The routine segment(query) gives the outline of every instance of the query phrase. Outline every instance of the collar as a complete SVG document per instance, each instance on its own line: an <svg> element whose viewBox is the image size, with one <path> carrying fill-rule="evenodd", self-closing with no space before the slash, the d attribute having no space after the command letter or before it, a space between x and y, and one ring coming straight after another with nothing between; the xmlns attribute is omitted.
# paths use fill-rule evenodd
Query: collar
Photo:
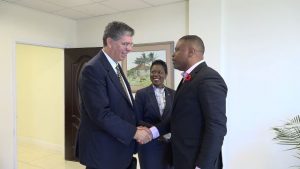
<svg viewBox="0 0 300 169"><path fill-rule="evenodd" d="M196 67L200 64L206 61L202 60L198 62L193 65L187 70L181 73L181 74L183 78L185 77L193 71L195 67Z"/></svg>
<svg viewBox="0 0 300 169"><path fill-rule="evenodd" d="M119 62L115 62L102 48L102 51L106 57L113 69L114 69L115 73L117 73L116 67L118 63Z"/></svg>
<svg viewBox="0 0 300 169"><path fill-rule="evenodd" d="M155 92L157 90L158 91L162 91L160 92L164 91L165 87L160 88L153 85L152 86Z"/></svg>

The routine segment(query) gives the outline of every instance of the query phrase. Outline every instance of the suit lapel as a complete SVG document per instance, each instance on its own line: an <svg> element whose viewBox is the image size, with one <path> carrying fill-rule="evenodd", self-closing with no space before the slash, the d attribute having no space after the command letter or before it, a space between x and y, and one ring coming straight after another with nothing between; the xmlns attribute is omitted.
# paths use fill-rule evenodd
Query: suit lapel
<svg viewBox="0 0 300 169"><path fill-rule="evenodd" d="M191 80L186 82L183 82L183 78L177 88L177 91L176 89L173 105L172 110L172 112L177 102L180 97L179 96L183 95L185 90L189 88L189 85L193 83L194 79L195 79L198 72L201 71L202 68L207 67L207 64L204 62L202 62L202 63L195 67L190 74L191 74Z"/></svg>
<svg viewBox="0 0 300 169"><path fill-rule="evenodd" d="M111 65L102 51L100 51L99 57L100 61L107 72L109 77L112 81L115 86L118 90L128 102L131 106L132 105L130 101L121 84L117 76L117 75ZM124 78L126 85L129 85L127 79L126 79L122 70L122 68L120 71ZM132 97L130 88L127 87L129 91L131 97Z"/></svg>
<svg viewBox="0 0 300 169"><path fill-rule="evenodd" d="M157 115L160 116L161 116L160 113L157 101L154 90L152 85L151 85L147 88L147 92L149 96L151 105L154 110L156 110L153 112L157 112Z"/></svg>
<svg viewBox="0 0 300 169"><path fill-rule="evenodd" d="M165 89L165 95L166 103L164 111L162 117L162 119L165 119L169 114L170 113L172 112L170 110L172 105L171 102L172 97L169 90L166 88Z"/></svg>
<svg viewBox="0 0 300 169"><path fill-rule="evenodd" d="M174 98L174 103L172 104L175 104L176 99L177 101L178 94L183 84L183 80L182 78L176 90Z"/></svg>

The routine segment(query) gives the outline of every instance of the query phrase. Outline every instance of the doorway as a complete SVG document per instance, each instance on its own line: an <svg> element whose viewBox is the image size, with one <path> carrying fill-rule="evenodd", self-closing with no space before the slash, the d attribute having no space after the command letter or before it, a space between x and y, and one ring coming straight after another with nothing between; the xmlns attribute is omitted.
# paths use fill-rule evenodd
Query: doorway
<svg viewBox="0 0 300 169"><path fill-rule="evenodd" d="M16 72L17 120L17 149L18 169L27 169L32 168L36 169L45 168L74 168L78 169L85 168L78 163L69 162L64 160L64 49L30 45L22 44L16 44Z"/></svg>

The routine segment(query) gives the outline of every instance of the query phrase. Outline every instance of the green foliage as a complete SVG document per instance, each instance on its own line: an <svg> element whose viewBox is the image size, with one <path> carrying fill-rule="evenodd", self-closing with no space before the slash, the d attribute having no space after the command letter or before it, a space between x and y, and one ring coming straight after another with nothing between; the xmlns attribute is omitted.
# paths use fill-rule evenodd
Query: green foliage
<svg viewBox="0 0 300 169"><path fill-rule="evenodd" d="M135 64L139 65L143 64L146 65L151 63L155 60L154 53L155 52L151 52L147 55L149 56L146 56L146 53L142 53L141 57L137 57L134 62Z"/></svg>
<svg viewBox="0 0 300 169"><path fill-rule="evenodd" d="M287 150L296 150L297 155L294 156L299 159L300 159L300 115L297 115L297 116L287 122L283 125L278 127L274 127L272 128L275 132L276 136L272 139L276 141L278 142L276 143L283 145L287 145L292 147ZM298 167L300 168L299 165Z"/></svg>
<svg viewBox="0 0 300 169"><path fill-rule="evenodd" d="M128 70L127 71L127 78L132 86L141 86L145 87L151 84L150 78L150 66L152 62L156 59L155 54L154 52L151 52L147 54L146 53L142 53L140 57L137 57L134 61L134 62L137 66L134 67Z"/></svg>

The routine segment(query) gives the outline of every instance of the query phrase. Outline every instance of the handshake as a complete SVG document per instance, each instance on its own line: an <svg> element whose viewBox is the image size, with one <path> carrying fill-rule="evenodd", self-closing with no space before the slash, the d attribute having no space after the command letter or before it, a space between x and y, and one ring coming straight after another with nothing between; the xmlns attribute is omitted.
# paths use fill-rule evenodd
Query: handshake
<svg viewBox="0 0 300 169"><path fill-rule="evenodd" d="M142 126L138 126L136 132L134 136L134 138L137 142L141 144L145 144L151 141L153 137L151 132L149 128Z"/></svg>

